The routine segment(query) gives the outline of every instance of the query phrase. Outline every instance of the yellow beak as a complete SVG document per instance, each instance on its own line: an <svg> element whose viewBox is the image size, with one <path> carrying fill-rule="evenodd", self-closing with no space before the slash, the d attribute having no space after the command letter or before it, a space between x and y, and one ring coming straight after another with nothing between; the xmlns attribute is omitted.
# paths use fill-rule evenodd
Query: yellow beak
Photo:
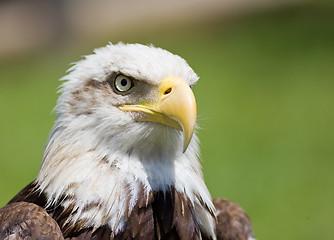
<svg viewBox="0 0 334 240"><path fill-rule="evenodd" d="M191 140L195 127L196 123L197 109L194 94L190 88L181 78L169 77L162 81L159 87L159 91L158 100L155 102L149 102L136 105L122 105L118 108L124 111L133 111L146 113L144 117L136 120L139 121L146 121L162 123L162 124L173 127L184 132L184 137L183 152L185 152Z"/></svg>

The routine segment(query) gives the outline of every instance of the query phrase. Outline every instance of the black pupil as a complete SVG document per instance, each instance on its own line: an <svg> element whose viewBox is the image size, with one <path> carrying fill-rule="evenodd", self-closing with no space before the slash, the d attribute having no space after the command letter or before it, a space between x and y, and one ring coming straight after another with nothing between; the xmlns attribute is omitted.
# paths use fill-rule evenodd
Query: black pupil
<svg viewBox="0 0 334 240"><path fill-rule="evenodd" d="M121 85L124 86L126 86L128 82L127 81L126 79L122 79L121 81Z"/></svg>

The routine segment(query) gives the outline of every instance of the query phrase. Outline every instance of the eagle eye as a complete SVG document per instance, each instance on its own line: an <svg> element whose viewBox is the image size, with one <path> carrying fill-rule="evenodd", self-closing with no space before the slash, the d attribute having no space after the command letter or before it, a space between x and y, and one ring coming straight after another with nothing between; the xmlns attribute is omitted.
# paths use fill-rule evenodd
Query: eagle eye
<svg viewBox="0 0 334 240"><path fill-rule="evenodd" d="M114 91L118 94L126 94L130 92L134 86L134 81L132 78L125 76L121 74L116 76L113 82L113 86L112 84Z"/></svg>

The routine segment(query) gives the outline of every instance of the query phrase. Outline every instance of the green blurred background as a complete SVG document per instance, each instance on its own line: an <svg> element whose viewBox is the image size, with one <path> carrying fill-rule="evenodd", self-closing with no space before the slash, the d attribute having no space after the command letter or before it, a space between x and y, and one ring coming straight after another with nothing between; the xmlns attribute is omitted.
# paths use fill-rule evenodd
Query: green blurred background
<svg viewBox="0 0 334 240"><path fill-rule="evenodd" d="M133 19L123 26L121 19L115 28L106 28L76 36L61 15L62 23L53 25L55 31L43 40L35 40L30 46L6 48L0 55L0 107L1 111L0 126L0 207L35 177L38 172L45 142L56 115L51 113L57 98L58 79L63 76L70 63L80 60L82 55L90 54L94 48L102 46L110 42L137 42L147 44L152 43L184 57L201 78L194 89L198 105L203 169L207 185L212 195L227 198L240 204L252 219L256 239L334 239L334 126L334 5L329 2L318 2L294 1L290 4L267 6L253 6L246 1L246 6L231 8L219 6L223 9L200 14L204 9L178 15L159 21L159 14L155 14L158 21L146 20L142 22ZM38 33L27 30L23 33L28 42L31 33L38 37ZM8 1L0 2L0 8L8 7ZM128 11L123 11L125 19ZM7 33L2 31L2 37Z"/></svg>

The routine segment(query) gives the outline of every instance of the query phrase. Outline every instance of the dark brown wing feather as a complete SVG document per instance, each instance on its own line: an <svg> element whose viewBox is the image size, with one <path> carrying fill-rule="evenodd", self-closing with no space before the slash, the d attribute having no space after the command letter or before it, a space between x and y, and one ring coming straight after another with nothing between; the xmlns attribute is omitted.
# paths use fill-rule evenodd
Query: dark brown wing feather
<svg viewBox="0 0 334 240"><path fill-rule="evenodd" d="M225 199L217 198L212 200L216 209L217 222L216 229L217 240L246 240L251 238L254 236L253 233L251 221L247 215L239 205L231 201Z"/></svg>
<svg viewBox="0 0 334 240"><path fill-rule="evenodd" d="M61 231L58 225L54 219L42 208L33 203L23 202L18 202L14 203L11 203L0 209L0 239L20 239L53 240L59 240L64 239Z"/></svg>

